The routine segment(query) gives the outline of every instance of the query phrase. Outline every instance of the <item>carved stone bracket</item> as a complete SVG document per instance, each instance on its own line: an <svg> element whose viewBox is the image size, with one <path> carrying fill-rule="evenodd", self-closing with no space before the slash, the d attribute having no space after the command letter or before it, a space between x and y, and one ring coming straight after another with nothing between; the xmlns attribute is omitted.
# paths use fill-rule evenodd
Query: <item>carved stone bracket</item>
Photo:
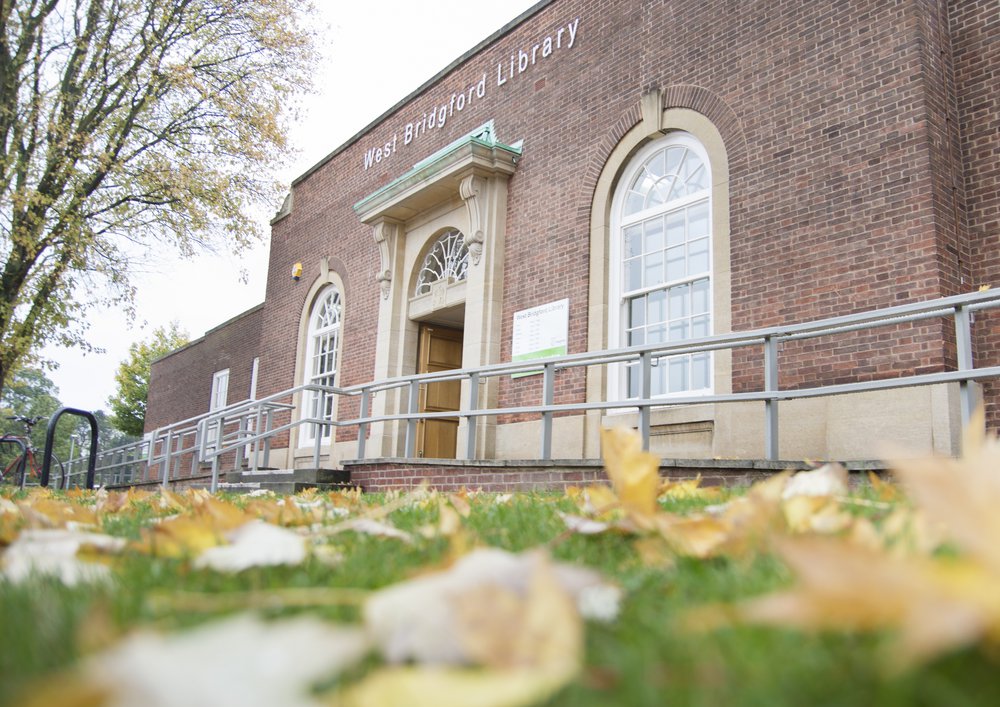
<svg viewBox="0 0 1000 707"><path fill-rule="evenodd" d="M401 233L401 223L388 219L381 219L373 225L373 235L379 249L381 268L375 279L379 284L383 299L388 299L391 291L393 266L392 255L395 250L397 241Z"/></svg>
<svg viewBox="0 0 1000 707"><path fill-rule="evenodd" d="M462 179L460 186L460 195L467 207L470 226L469 233L465 235L465 243L469 253L471 262L475 265L479 264L481 258L485 236L483 228L484 222L484 210L483 199L485 198L487 183L485 178L471 174Z"/></svg>

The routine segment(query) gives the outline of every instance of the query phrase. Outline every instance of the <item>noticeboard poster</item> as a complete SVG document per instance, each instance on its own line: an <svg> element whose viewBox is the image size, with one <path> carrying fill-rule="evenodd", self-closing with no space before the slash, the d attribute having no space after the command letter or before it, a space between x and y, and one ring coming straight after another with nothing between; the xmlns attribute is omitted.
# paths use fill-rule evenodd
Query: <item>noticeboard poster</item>
<svg viewBox="0 0 1000 707"><path fill-rule="evenodd" d="M568 315L569 303L568 298L515 312L513 322L512 362L516 362L553 357L566 354L568 350ZM512 378L540 374L542 370L514 374Z"/></svg>

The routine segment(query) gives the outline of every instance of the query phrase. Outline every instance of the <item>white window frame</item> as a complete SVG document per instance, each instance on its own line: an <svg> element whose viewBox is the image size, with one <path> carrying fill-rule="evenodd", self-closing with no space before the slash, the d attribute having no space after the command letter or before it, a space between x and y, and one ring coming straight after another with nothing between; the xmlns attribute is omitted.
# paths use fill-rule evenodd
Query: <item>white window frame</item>
<svg viewBox="0 0 1000 707"><path fill-rule="evenodd" d="M209 413L226 407L228 398L228 389L230 374L230 368L214 371L210 396ZM213 423L207 430L207 445L213 447L218 439L219 435L218 423Z"/></svg>
<svg viewBox="0 0 1000 707"><path fill-rule="evenodd" d="M343 308L343 296L335 284L328 284L321 289L317 295L310 311L306 335L302 385L332 377L332 384L336 385L338 377L342 336ZM317 353L317 343L320 339L333 337L333 369L314 374L313 370ZM336 297L338 310L334 324L319 327L320 318L327 301L331 297ZM301 417L306 418L312 417L319 393L312 391L305 391L302 396ZM316 425L304 425L300 427L299 446L313 446L316 441ZM332 419L336 409L336 400L332 397L328 402L320 403L327 408L325 418ZM322 440L327 443L332 442L333 426L325 429Z"/></svg>
<svg viewBox="0 0 1000 707"><path fill-rule="evenodd" d="M610 349L623 348L627 345L625 329L627 299L623 290L623 260L624 229L634 223L641 223L653 216L665 214L689 207L705 200L708 213L708 309L710 334L716 330L716 316L713 292L715 278L714 253L713 197L711 165L705 146L695 137L684 131L674 131L647 144L629 159L616 186L612 200L609 252L608 331L608 345ZM624 217L623 212L629 187L643 166L654 154L672 146L682 146L697 153L708 176L707 187L701 192L671 201L665 205L651 208ZM613 364L609 366L607 398L611 400L628 400L626 364ZM708 368L709 386L705 388L663 393L652 397L667 399L673 397L688 397L712 394L715 388L714 356L709 354ZM629 292L630 298L645 292L662 290L703 279L704 275L700 273Z"/></svg>

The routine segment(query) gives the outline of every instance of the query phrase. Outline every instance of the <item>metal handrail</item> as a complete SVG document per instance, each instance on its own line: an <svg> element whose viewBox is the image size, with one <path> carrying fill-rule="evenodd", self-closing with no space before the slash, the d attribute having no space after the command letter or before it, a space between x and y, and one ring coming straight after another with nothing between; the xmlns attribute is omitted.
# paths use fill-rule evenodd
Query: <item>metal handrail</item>
<svg viewBox="0 0 1000 707"><path fill-rule="evenodd" d="M477 420L485 416L536 414L542 417L541 457L550 459L553 415L568 412L629 409L639 411L639 430L647 449L652 409L698 403L765 402L765 448L768 459L778 459L778 402L794 399L951 382L959 382L963 425L968 423L973 405L971 382L1000 376L1000 366L975 368L972 355L971 317L974 312L1000 307L1000 291L984 291L795 324L762 328L681 341L573 354L528 361L502 363L423 374L415 374L343 387L304 384L255 400L247 400L160 428L150 436L147 468L160 464L163 484L170 480L170 457L186 454L212 466L212 488L217 488L220 458L239 450L251 448L250 463L255 470L260 459L266 467L270 441L282 433L310 424L315 429L314 464L319 465L321 444L329 430L344 427L358 428L358 458L364 458L367 432L373 423L406 422L406 455L412 456L417 421L457 416L467 420L466 457L474 458ZM955 319L957 370L786 390L778 389L779 344L950 316ZM651 397L650 392L651 369L658 359L679 354L764 347L764 389L735 393ZM572 368L634 363L639 363L640 398L562 403L554 403L554 379L556 372ZM542 373L541 404L490 408L479 406L479 387L486 379L528 372ZM468 382L468 401L462 410L434 413L417 411L416 400L420 385L456 380ZM297 414L296 397L308 393L361 398L360 415L347 419L320 419ZM403 412L380 415L367 414L374 394L401 389ZM170 451L171 440L193 437L193 442ZM280 410L288 413L288 421L275 425L273 415ZM216 440L209 441L209 429L218 429Z"/></svg>

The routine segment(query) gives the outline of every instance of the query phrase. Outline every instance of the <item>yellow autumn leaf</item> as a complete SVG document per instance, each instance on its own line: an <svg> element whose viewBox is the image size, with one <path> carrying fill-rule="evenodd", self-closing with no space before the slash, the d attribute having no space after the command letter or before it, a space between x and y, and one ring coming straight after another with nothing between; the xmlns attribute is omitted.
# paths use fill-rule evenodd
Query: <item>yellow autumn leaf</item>
<svg viewBox="0 0 1000 707"><path fill-rule="evenodd" d="M492 670L445 667L390 667L377 670L342 693L331 696L327 703L331 707L494 707L515 707L542 703L564 686L564 682L540 670Z"/></svg>
<svg viewBox="0 0 1000 707"><path fill-rule="evenodd" d="M706 487L701 487L701 475L693 479L675 480L665 480L660 486L658 493L659 499L717 499L721 494L721 490L718 486Z"/></svg>
<svg viewBox="0 0 1000 707"><path fill-rule="evenodd" d="M794 533L804 533L811 532L827 534L837 533L849 529L854 521L854 517L842 509L840 504L835 498L828 496L797 495L786 499L782 504L782 509L788 530Z"/></svg>
<svg viewBox="0 0 1000 707"><path fill-rule="evenodd" d="M808 536L776 540L776 549L798 579L797 587L737 604L733 615L740 621L769 624L806 630L865 631L881 629L898 629L899 635L891 653L891 660L901 666L912 665L958 647L975 643L985 638L1000 639L1000 581L976 564L961 560L893 557L882 552L828 537Z"/></svg>
<svg viewBox="0 0 1000 707"><path fill-rule="evenodd" d="M732 525L726 521L702 515L686 517L678 517L661 514L657 517L656 525L662 536L677 554L690 557L705 558L716 556L730 539L732 534Z"/></svg>
<svg viewBox="0 0 1000 707"><path fill-rule="evenodd" d="M28 527L37 528L64 528L71 523L83 526L96 527L98 520L95 511L91 508L85 507L76 503L57 500L45 495L31 495L26 500L16 502Z"/></svg>
<svg viewBox="0 0 1000 707"><path fill-rule="evenodd" d="M1000 462L1000 442L993 436L984 436L983 412L981 407L965 432L963 457L959 459L897 459L893 464L895 472L904 486L907 493L924 512L932 524L939 523L962 551L983 564L1000 578Z"/></svg>
<svg viewBox="0 0 1000 707"><path fill-rule="evenodd" d="M658 510L657 495L660 483L659 472L660 461L658 457L642 450L640 436L632 430L624 428L605 428L601 430L602 450L606 470L611 481L615 493L628 513L643 516L651 516Z"/></svg>
<svg viewBox="0 0 1000 707"><path fill-rule="evenodd" d="M144 529L139 540L130 544L128 549L160 557L188 557L200 554L205 549L226 543L224 529L217 527L205 519L188 516L178 516L166 520L151 527Z"/></svg>

